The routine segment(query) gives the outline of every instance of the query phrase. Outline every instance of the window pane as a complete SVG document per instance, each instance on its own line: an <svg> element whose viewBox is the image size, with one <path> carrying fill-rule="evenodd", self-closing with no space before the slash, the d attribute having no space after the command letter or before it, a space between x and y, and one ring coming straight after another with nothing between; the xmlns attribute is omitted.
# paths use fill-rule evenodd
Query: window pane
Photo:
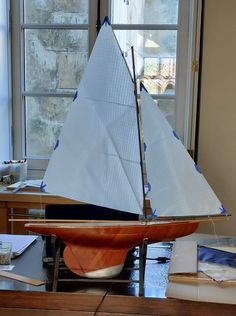
<svg viewBox="0 0 236 316"><path fill-rule="evenodd" d="M169 30L150 30L146 31L138 30L116 30L115 32L122 50L123 50L132 74L131 46L134 46L135 64L137 79L141 79L144 83L149 93L156 94L168 94L174 95L175 91L176 65L176 43L177 31Z"/></svg>
<svg viewBox="0 0 236 316"><path fill-rule="evenodd" d="M115 24L177 24L178 18L178 0L126 0L122 1L114 0L112 2L112 23Z"/></svg>
<svg viewBox="0 0 236 316"><path fill-rule="evenodd" d="M88 54L88 32L85 30L33 30L25 30L25 87L26 91L44 91L65 92L78 87L82 75L87 62Z"/></svg>
<svg viewBox="0 0 236 316"><path fill-rule="evenodd" d="M26 97L26 157L49 157L52 152L58 138L59 134L67 113L69 105L71 104L71 98L43 97Z"/></svg>
<svg viewBox="0 0 236 316"><path fill-rule="evenodd" d="M142 80L148 90L150 94L165 94L174 95L175 91L175 63L176 59L172 57L168 57L164 58L161 57L157 58L144 58L144 71L142 76Z"/></svg>
<svg viewBox="0 0 236 316"><path fill-rule="evenodd" d="M71 0L67 1L61 0L24 0L24 14L25 12L24 21L26 23L30 23L53 24L88 24L88 9L89 7L88 0Z"/></svg>

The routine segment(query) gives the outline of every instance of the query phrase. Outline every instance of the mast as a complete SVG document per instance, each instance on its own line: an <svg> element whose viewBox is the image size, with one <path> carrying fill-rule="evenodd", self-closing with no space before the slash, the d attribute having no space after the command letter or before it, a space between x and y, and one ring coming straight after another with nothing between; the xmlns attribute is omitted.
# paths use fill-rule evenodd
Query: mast
<svg viewBox="0 0 236 316"><path fill-rule="evenodd" d="M97 36L99 32L101 27L100 11L100 0L98 0L97 3L97 17L96 24L96 28Z"/></svg>
<svg viewBox="0 0 236 316"><path fill-rule="evenodd" d="M143 213L145 217L146 218L149 213L148 211L147 213L148 207L147 202L145 198L145 189L144 184L145 186L144 175L144 166L142 152L142 143L140 127L140 112L138 104L137 91L136 73L135 68L134 53L134 49L132 45L131 47L132 61L133 77L134 89L136 108L136 112L138 131L139 145L140 161L141 171L142 181L143 201Z"/></svg>

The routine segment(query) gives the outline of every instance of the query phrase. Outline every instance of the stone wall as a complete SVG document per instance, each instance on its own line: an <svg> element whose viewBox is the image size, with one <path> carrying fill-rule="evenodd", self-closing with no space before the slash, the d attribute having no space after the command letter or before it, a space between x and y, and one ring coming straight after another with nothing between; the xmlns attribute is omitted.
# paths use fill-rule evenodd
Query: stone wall
<svg viewBox="0 0 236 316"><path fill-rule="evenodd" d="M75 93L85 68L88 57L88 29L63 29L59 28L51 29L34 29L30 28L25 30L25 92L60 93ZM125 32L121 31L119 40L121 45L124 44L124 51L129 50L131 45L136 46L137 57L137 67L143 73L138 75L144 82L150 93L165 93L167 86L172 87L168 93L173 95L175 83L176 31L163 30L159 31L137 31ZM58 136L72 98L68 97L26 97L26 107L25 111L26 117L27 156L44 158L49 157ZM25 13L24 22L30 24L46 24L53 25L76 24L81 25L88 23L88 0L25 0ZM115 23L177 23L178 0L144 0L140 1L132 0L126 1L129 5L121 0L114 2L114 10L113 14ZM160 100L159 104L172 124L174 120L175 104L173 100ZM164 60L167 57L173 59L174 67L174 72L170 74L159 70L165 67L159 67L160 60ZM152 47L146 46L147 41L152 41L156 46ZM147 69L145 73L144 64Z"/></svg>
<svg viewBox="0 0 236 316"><path fill-rule="evenodd" d="M59 28L53 29L25 29L25 91L31 92L75 93L86 65L88 57L88 30L63 29ZM26 119L27 155L46 157L50 155L54 144L58 136L72 98L50 97L26 97ZM34 23L39 24L83 24L88 23L88 0L72 0L68 1L60 0L27 0L25 3L25 13L24 22L30 24Z"/></svg>

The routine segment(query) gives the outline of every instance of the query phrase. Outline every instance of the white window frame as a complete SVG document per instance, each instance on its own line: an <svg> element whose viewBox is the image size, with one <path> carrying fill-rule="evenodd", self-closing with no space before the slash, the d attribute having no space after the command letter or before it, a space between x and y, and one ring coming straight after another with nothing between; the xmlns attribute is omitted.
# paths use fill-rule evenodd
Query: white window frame
<svg viewBox="0 0 236 316"><path fill-rule="evenodd" d="M200 35L201 0L179 0L179 15L184 18L179 19L180 23L175 27L178 31L177 42L177 67L176 71L178 78L176 81L176 88L175 98L176 102L175 117L175 127L176 131L186 147L190 150L194 151L195 141L196 115L197 101L197 93L198 71L192 69L192 62L198 60ZM27 28L31 25L22 25L22 4L23 0L15 1L11 1L12 9L12 57L12 71L13 92L13 120L14 124L13 135L13 143L14 153L13 158L18 159L24 158L24 118L23 107L24 97L30 94L24 93L22 83L24 82L23 73L24 66L23 41L23 28ZM48 161L44 159L40 160L29 160L29 168L28 172L29 178L42 178ZM93 23L88 23L91 31L89 39L89 51L91 51L96 35L96 16L97 12L96 1L90 0L90 4L93 10L90 10L89 21L93 21ZM110 11L109 0L100 0L101 7L100 12L101 18L109 14ZM115 24L113 29L140 29L140 25L119 25ZM173 26L163 25L154 26L146 25L150 29L173 29ZM169 98L171 96L160 95L153 96L158 99ZM63 25L63 28L72 28L72 25Z"/></svg>
<svg viewBox="0 0 236 316"><path fill-rule="evenodd" d="M9 2L6 0L2 0L0 3L0 40L1 38L0 54L1 58L0 59L1 66L0 79L0 163L5 160L11 159L12 155L11 130L11 87L10 80L11 82L10 51L10 27L9 23L10 21L9 6Z"/></svg>

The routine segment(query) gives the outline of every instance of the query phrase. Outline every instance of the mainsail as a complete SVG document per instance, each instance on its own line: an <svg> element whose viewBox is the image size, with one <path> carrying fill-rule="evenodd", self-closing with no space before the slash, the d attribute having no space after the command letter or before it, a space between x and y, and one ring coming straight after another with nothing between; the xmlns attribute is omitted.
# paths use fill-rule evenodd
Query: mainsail
<svg viewBox="0 0 236 316"><path fill-rule="evenodd" d="M51 158L43 180L43 184L45 191L58 195L88 203L133 213L142 214L143 202L143 197L138 135L134 89L133 82L120 48L109 24L105 23L100 31L78 90L78 95L71 106L56 147Z"/></svg>
<svg viewBox="0 0 236 316"><path fill-rule="evenodd" d="M149 193L152 209L156 211L156 216L199 216L224 214L225 210L213 191L179 139L177 135L173 130L156 104L143 86L141 89L141 101L142 123L144 137L144 141L146 145L145 159L146 163L147 175L150 189Z"/></svg>

